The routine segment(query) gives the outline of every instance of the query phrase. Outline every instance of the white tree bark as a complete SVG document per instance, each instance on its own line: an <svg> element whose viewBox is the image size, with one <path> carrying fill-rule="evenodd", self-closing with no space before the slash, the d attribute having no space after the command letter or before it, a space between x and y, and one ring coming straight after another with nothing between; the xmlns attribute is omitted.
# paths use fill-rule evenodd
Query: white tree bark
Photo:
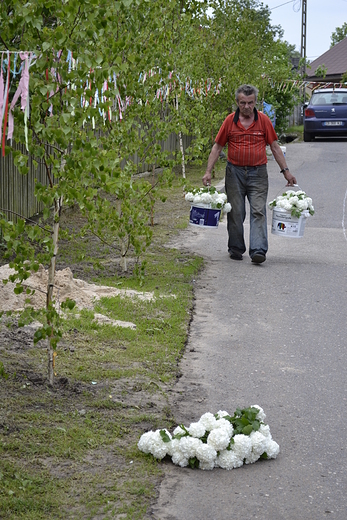
<svg viewBox="0 0 347 520"><path fill-rule="evenodd" d="M182 177L185 178L186 178L185 169L185 160L183 144L182 133L183 132L179 131L179 142L180 150L182 157ZM179 106L178 101L178 95L176 95L176 110L178 111Z"/></svg>

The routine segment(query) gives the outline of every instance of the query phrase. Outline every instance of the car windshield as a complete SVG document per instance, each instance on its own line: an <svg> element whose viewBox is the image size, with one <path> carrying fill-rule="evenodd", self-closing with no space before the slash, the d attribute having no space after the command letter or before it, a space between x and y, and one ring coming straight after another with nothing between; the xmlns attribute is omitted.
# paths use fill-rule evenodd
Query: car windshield
<svg viewBox="0 0 347 520"><path fill-rule="evenodd" d="M328 105L343 104L347 104L347 91L343 92L338 92L333 92L322 93L324 92L318 93L318 92L313 94L311 99L310 104L314 106L317 105Z"/></svg>

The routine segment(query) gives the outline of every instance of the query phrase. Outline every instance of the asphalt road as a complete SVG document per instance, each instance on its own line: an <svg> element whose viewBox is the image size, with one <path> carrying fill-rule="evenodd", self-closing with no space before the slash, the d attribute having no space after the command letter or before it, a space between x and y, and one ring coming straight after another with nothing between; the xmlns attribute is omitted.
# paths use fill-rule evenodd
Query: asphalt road
<svg viewBox="0 0 347 520"><path fill-rule="evenodd" d="M286 157L292 173L296 175L299 184L313 200L316 214L308 220L303 238L298 239L280 237L270 233L271 210L268 215L269 233L269 250L265 264L253 265L246 253L242 262L233 261L228 257L226 221L221 222L217 230L201 229L190 225L174 246L194 251L206 259L206 268L196 283L196 301L188 345L181 364L182 376L171 395L177 421L189 425L207 411L214 413L221 409L233 413L237 406L244 407L257 404L263 407L274 439L279 443L281 451L276 460L262 461L229 471L218 469L206 471L181 468L165 461L165 477L161 485L159 498L152 510L152 517L157 520L251 520L290 520L347 519L346 426L347 422L346 389L347 287L347 140L288 143ZM270 201L284 188L283 178L276 163L270 159L269 166ZM245 229L247 238L249 230L247 217Z"/></svg>

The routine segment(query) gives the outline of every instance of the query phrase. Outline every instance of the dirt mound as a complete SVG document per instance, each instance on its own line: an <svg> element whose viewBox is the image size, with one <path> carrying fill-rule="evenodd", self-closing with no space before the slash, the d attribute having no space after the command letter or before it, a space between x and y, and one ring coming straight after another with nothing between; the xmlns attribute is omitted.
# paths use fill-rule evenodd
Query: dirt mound
<svg viewBox="0 0 347 520"><path fill-rule="evenodd" d="M93 302L103 297L111 297L119 295L123 297L134 297L144 300L152 300L154 297L153 293L147 292L142 292L126 289L118 289L113 287L90 284L80 279L74 279L72 271L68 268L56 272L55 277L55 283L53 296L58 305L62 302L68 299L74 300L78 308L88 308L93 309ZM19 311L23 309L25 305L25 300L28 296L25 292L18 294L14 293L15 284L11 282L5 284L2 282L15 273L15 269L10 268L8 264L0 267L0 311ZM41 266L38 272L32 274L24 283L24 288L29 288L36 291L30 297L31 304L36 310L45 307L48 276L48 271Z"/></svg>

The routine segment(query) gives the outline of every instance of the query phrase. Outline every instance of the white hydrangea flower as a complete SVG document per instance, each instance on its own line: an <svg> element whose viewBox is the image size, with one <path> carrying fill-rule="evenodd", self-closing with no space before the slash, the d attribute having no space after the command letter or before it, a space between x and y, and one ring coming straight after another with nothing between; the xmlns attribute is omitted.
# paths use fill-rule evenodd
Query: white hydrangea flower
<svg viewBox="0 0 347 520"><path fill-rule="evenodd" d="M151 432L147 432L142 435L138 443L138 447L140 450L141 451L145 453L150 453L150 441L152 437L153 433L153 431L149 431Z"/></svg>
<svg viewBox="0 0 347 520"><path fill-rule="evenodd" d="M193 200L192 202L196 204L202 203L201 202L201 196L199 194L195 194L197 195L194 195Z"/></svg>
<svg viewBox="0 0 347 520"><path fill-rule="evenodd" d="M307 200L308 208L310 210L313 212L314 212L314 205L313 207L312 199L310 198L305 199Z"/></svg>
<svg viewBox="0 0 347 520"><path fill-rule="evenodd" d="M200 195L200 199L202 203L206 204L210 204L212 202L212 198L210 194L208 193L203 193Z"/></svg>
<svg viewBox="0 0 347 520"><path fill-rule="evenodd" d="M199 462L199 469L204 470L213 470L215 466L214 461L210 461L212 462Z"/></svg>
<svg viewBox="0 0 347 520"><path fill-rule="evenodd" d="M250 455L252 448L252 443L250 437L246 435L242 434L238 434L233 437L234 442L231 446L232 449L241 460L242 458L242 460L246 458Z"/></svg>
<svg viewBox="0 0 347 520"><path fill-rule="evenodd" d="M252 405L252 408L257 408L259 411L256 417L257 420L264 422L266 417L266 415L263 409L258 405Z"/></svg>
<svg viewBox="0 0 347 520"><path fill-rule="evenodd" d="M233 450L222 450L216 460L215 465L217 467L219 467L223 469L229 470L240 467L243 465L243 459L239 457L238 456Z"/></svg>
<svg viewBox="0 0 347 520"><path fill-rule="evenodd" d="M216 451L220 451L226 449L230 442L230 436L227 430L221 427L222 428L216 428L211 431L208 436L207 440L207 444L213 447Z"/></svg>
<svg viewBox="0 0 347 520"><path fill-rule="evenodd" d="M258 454L251 452L249 456L245 459L245 464L250 464L254 463L259 460L260 456Z"/></svg>
<svg viewBox="0 0 347 520"><path fill-rule="evenodd" d="M266 447L268 439L261 433L258 431L252 431L249 437L250 437L252 445L252 453L258 456L258 458L266 451Z"/></svg>
<svg viewBox="0 0 347 520"><path fill-rule="evenodd" d="M278 443L271 439L270 441L269 438L265 450L268 457L268 458L273 459L275 459L279 453L280 449Z"/></svg>
<svg viewBox="0 0 347 520"><path fill-rule="evenodd" d="M146 433L142 435L138 443L138 448L145 453L151 453L155 458L160 459L164 458L167 453L169 443L165 443L162 439L160 434L160 430L156 430L155 432L151 431ZM171 438L171 434L165 429L166 434Z"/></svg>
<svg viewBox="0 0 347 520"><path fill-rule="evenodd" d="M216 427L216 423L217 421L213 414L209 412L203 414L200 419L199 422L204 426L207 431L210 431Z"/></svg>
<svg viewBox="0 0 347 520"><path fill-rule="evenodd" d="M217 451L211 446L207 444L201 443L201 445L197 448L196 453L196 458L201 462L205 463L209 463L214 462L217 456Z"/></svg>
<svg viewBox="0 0 347 520"><path fill-rule="evenodd" d="M194 200L194 196L192 192L187 192L185 195L185 200L191 202Z"/></svg>
<svg viewBox="0 0 347 520"><path fill-rule="evenodd" d="M292 209L292 205L290 201L286 200L282 201L282 208L286 210L287 211L291 211Z"/></svg>
<svg viewBox="0 0 347 520"><path fill-rule="evenodd" d="M184 457L189 458L187 459L192 458L196 456L197 449L203 444L201 440L197 438L193 437L186 436L179 440L179 446L178 448L184 456Z"/></svg>
<svg viewBox="0 0 347 520"><path fill-rule="evenodd" d="M204 425L199 421L200 422L191 423L189 427L187 429L189 433L192 437L195 437L200 438L204 436L206 431Z"/></svg>
<svg viewBox="0 0 347 520"><path fill-rule="evenodd" d="M225 203L225 205L223 207L223 212L227 213L231 211L232 207L230 203Z"/></svg>
<svg viewBox="0 0 347 520"><path fill-rule="evenodd" d="M222 194L217 194L215 195L217 196L213 197L213 201L215 204L219 204L223 205L226 201L227 199L226 195L221 193Z"/></svg>
<svg viewBox="0 0 347 520"><path fill-rule="evenodd" d="M221 428L225 430L228 434L230 439L233 434L234 428L233 430L233 425L227 420L223 418L217 420L216 425L214 429Z"/></svg>
<svg viewBox="0 0 347 520"><path fill-rule="evenodd" d="M183 456L183 454L178 450L174 452L172 456L172 461L175 465L179 465L181 467L185 467L189 465L189 460Z"/></svg>
<svg viewBox="0 0 347 520"><path fill-rule="evenodd" d="M259 430L259 432L267 438L271 439L272 437L270 432L270 428L269 425L261 424Z"/></svg>
<svg viewBox="0 0 347 520"><path fill-rule="evenodd" d="M174 437L175 436L180 435L184 435L187 433L180 427L182 426L177 426L173 432Z"/></svg>
<svg viewBox="0 0 347 520"><path fill-rule="evenodd" d="M175 452L179 450L180 439L173 439L168 443L167 448L167 455L171 456L172 457Z"/></svg>
<svg viewBox="0 0 347 520"><path fill-rule="evenodd" d="M230 418L230 414L229 413L225 411L219 410L216 415L217 415L218 419L220 419L224 417L229 416Z"/></svg>
<svg viewBox="0 0 347 520"><path fill-rule="evenodd" d="M308 208L308 204L306 199L302 200L299 200L296 205L299 210L307 210Z"/></svg>

